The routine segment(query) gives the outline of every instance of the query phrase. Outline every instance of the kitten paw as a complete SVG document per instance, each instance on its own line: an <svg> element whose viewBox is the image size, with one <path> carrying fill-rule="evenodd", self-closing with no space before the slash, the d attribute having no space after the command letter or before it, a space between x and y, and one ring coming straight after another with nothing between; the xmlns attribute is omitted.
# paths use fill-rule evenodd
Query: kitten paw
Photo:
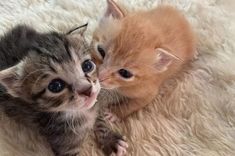
<svg viewBox="0 0 235 156"><path fill-rule="evenodd" d="M127 142L126 142L120 134L116 133L113 133L113 132L109 134L107 138L108 140L107 139L104 146L103 144L103 148L102 148L104 152L107 156L122 156L126 155L128 146Z"/></svg>
<svg viewBox="0 0 235 156"><path fill-rule="evenodd" d="M110 155L113 156L122 156L126 155L128 146L127 142L123 141L124 140L119 140L119 141L117 145L117 151L115 154L114 152Z"/></svg>
<svg viewBox="0 0 235 156"><path fill-rule="evenodd" d="M117 117L118 116L108 111L105 111L104 115L104 119L111 122L118 122L121 120Z"/></svg>

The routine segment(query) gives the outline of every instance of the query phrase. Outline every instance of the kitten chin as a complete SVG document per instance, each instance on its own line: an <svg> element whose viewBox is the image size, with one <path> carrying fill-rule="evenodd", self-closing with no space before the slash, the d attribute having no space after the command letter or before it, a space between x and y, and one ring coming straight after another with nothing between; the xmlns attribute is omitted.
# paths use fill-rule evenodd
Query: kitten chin
<svg viewBox="0 0 235 156"><path fill-rule="evenodd" d="M181 71L184 65L190 62L196 54L196 38L189 23L181 12L171 6L161 5L149 11L139 11L128 13L112 0L107 0L107 7L106 11L94 33L92 42L94 49L92 56L97 63L98 61L98 74L101 81L101 86L111 92L115 91L117 95L115 98L126 97L125 101L118 100L114 99L108 104L112 112L120 118L124 118L136 111L142 108L152 101L156 96L161 85L170 78Z"/></svg>

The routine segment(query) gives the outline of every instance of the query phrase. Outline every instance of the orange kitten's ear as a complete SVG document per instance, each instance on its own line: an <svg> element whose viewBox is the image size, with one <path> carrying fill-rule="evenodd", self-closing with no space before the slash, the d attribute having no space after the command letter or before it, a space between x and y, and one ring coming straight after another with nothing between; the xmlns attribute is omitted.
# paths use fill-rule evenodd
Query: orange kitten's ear
<svg viewBox="0 0 235 156"><path fill-rule="evenodd" d="M112 0L107 0L107 9L104 16L107 17L111 16L116 19L120 19L124 17L125 16L124 13L120 7Z"/></svg>
<svg viewBox="0 0 235 156"><path fill-rule="evenodd" d="M156 50L157 56L157 58L155 66L158 72L162 72L166 71L171 64L174 60L178 60L180 59L176 56L168 52L168 51L161 48L157 48Z"/></svg>
<svg viewBox="0 0 235 156"><path fill-rule="evenodd" d="M20 63L16 65L7 69L0 71L0 84L4 86L9 94L15 97L17 97L18 93L19 87L16 86L20 86L18 84L19 77L19 73L21 69L20 69L22 65L22 63Z"/></svg>

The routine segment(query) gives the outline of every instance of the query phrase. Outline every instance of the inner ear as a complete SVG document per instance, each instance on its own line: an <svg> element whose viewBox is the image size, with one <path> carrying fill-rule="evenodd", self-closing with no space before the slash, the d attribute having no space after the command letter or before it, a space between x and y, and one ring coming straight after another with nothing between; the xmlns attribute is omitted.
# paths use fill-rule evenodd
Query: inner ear
<svg viewBox="0 0 235 156"><path fill-rule="evenodd" d="M171 65L174 60L178 60L180 59L176 56L172 54L167 50L161 48L157 48L155 51L157 56L156 57L156 61L155 66L158 72L163 72L167 70L170 65Z"/></svg>
<svg viewBox="0 0 235 156"><path fill-rule="evenodd" d="M107 17L111 16L116 19L120 19L124 17L125 16L123 10L112 0L107 0L107 8L104 16Z"/></svg>
<svg viewBox="0 0 235 156"><path fill-rule="evenodd" d="M70 35L75 35L73 34L78 35L79 35L83 36L85 32L87 29L88 23L85 24L80 26L79 26L75 28L74 28L65 34Z"/></svg>
<svg viewBox="0 0 235 156"><path fill-rule="evenodd" d="M9 94L15 97L18 97L19 89L19 80L20 76L19 75L19 71L22 65L22 63L20 63L16 65L7 69L0 71L0 81L1 85L3 85L6 89Z"/></svg>

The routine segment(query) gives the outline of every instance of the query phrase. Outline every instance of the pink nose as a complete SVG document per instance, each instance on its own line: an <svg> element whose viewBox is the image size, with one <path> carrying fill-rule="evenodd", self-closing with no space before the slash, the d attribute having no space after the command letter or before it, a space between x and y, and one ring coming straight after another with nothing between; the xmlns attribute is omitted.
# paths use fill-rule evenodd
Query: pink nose
<svg viewBox="0 0 235 156"><path fill-rule="evenodd" d="M80 95L84 95L90 97L92 92L92 86L90 85L86 86L84 86L77 90L77 93Z"/></svg>

